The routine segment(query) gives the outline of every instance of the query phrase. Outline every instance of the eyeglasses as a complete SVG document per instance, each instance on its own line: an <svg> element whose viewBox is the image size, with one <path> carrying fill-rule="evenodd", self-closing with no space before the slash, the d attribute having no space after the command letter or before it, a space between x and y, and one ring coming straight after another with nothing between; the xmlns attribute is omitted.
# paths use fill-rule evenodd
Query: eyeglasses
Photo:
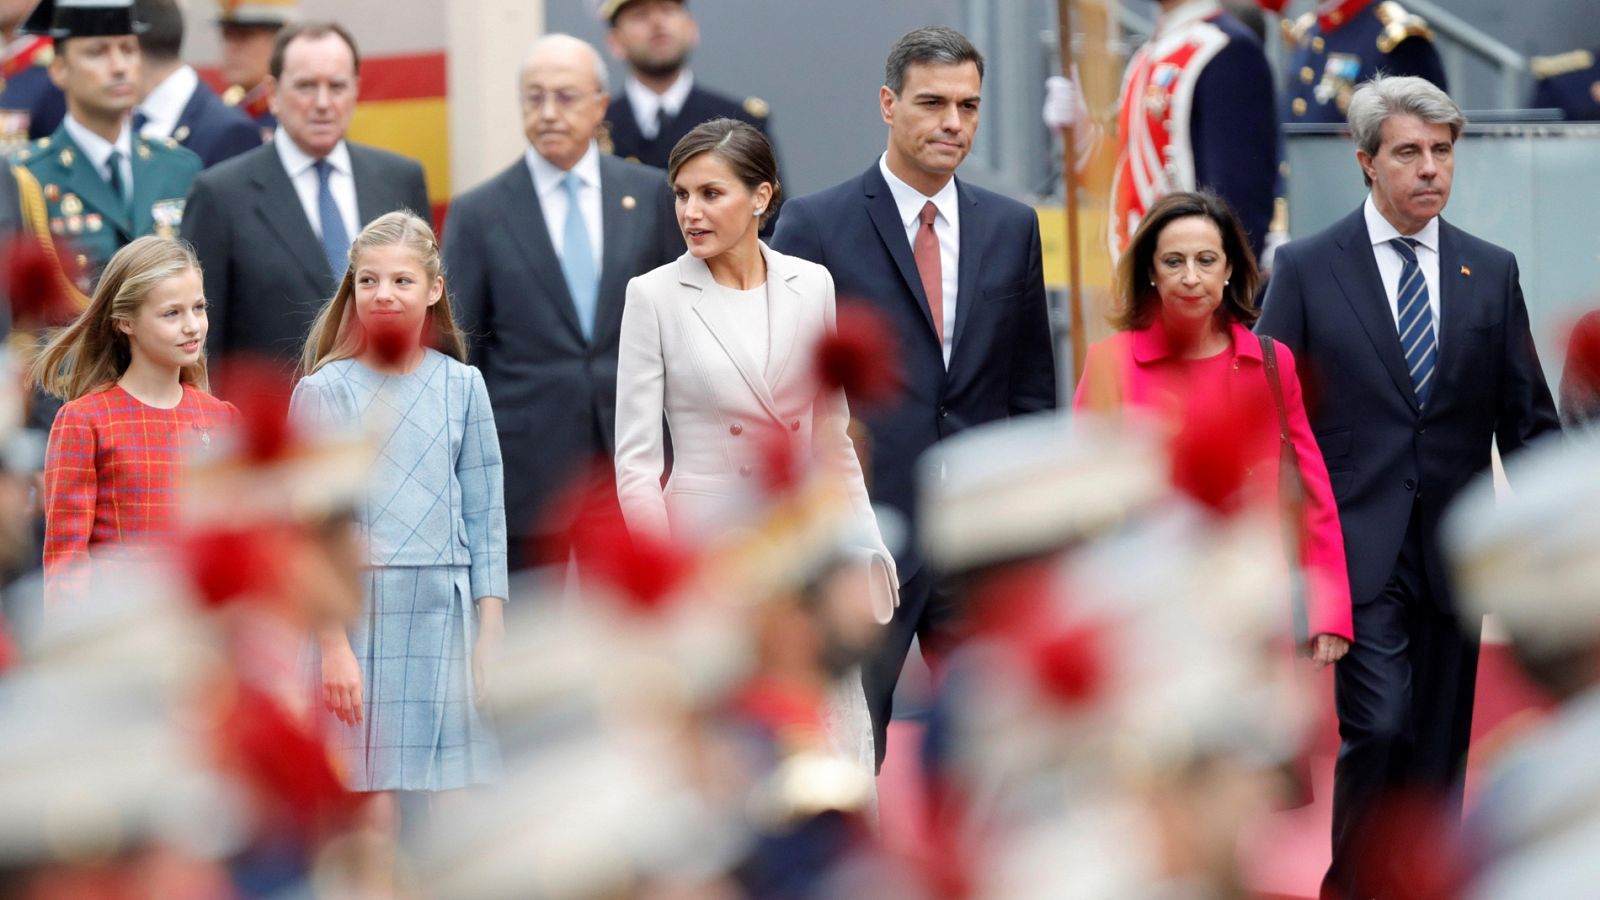
<svg viewBox="0 0 1600 900"><path fill-rule="evenodd" d="M523 98L531 108L542 109L545 105L547 100L553 101L558 109L569 110L599 94L599 90L590 92L565 89L547 92L541 89L527 91Z"/></svg>

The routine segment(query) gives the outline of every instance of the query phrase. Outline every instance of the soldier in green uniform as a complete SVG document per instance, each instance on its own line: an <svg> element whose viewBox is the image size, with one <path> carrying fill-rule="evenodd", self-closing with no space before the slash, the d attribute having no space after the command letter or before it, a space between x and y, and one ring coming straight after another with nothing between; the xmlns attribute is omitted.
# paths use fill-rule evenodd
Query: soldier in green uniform
<svg viewBox="0 0 1600 900"><path fill-rule="evenodd" d="M62 271L74 291L86 295L106 263L119 248L145 234L177 235L189 184L201 168L199 157L169 141L148 141L131 134L130 113L138 99L140 52L130 0L43 0L24 26L24 32L54 37L57 50L49 69L51 78L67 97L67 115L55 132L16 155L14 169L21 195L25 227L47 247L73 264Z"/></svg>

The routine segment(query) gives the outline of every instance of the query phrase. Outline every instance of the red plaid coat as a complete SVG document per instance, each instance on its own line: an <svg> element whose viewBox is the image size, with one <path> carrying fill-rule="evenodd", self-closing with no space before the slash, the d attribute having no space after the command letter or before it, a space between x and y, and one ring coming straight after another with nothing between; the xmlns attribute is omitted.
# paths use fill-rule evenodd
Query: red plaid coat
<svg viewBox="0 0 1600 900"><path fill-rule="evenodd" d="M56 598L69 587L64 571L87 559L93 548L113 543L136 542L163 537L171 532L177 495L177 479L185 452L211 443L216 431L234 422L239 414L234 406L186 385L180 405L168 410L145 405L116 385L66 403L57 415L49 437L44 474L46 529L43 552L48 598Z"/></svg>

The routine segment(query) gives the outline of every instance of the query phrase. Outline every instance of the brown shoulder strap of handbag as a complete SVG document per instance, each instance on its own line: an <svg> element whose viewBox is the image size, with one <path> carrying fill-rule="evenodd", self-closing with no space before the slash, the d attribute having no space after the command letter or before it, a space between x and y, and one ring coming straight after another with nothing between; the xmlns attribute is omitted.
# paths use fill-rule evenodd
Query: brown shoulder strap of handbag
<svg viewBox="0 0 1600 900"><path fill-rule="evenodd" d="M1298 455L1289 432L1288 417L1274 340L1267 335L1257 334L1263 354L1264 369L1271 391L1278 418L1280 443L1279 478L1279 499L1283 515L1285 551L1291 566L1291 606L1293 634L1300 652L1305 653L1310 635L1303 576L1298 570L1301 563L1300 532L1299 519L1303 512L1304 488L1299 469Z"/></svg>

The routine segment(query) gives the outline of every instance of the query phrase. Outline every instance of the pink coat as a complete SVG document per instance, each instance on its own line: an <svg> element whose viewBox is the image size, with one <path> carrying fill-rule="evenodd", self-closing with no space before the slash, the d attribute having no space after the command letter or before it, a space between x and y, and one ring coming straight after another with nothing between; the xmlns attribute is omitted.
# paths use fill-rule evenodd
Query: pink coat
<svg viewBox="0 0 1600 900"><path fill-rule="evenodd" d="M1282 343L1275 345L1290 435L1297 455L1304 490L1302 566L1306 579L1307 612L1310 635L1331 634L1353 639L1351 602L1342 531L1324 460L1310 428L1292 354ZM1178 367L1169 359L1166 340L1159 321L1148 328L1118 334L1090 346L1074 402L1075 409L1126 406L1148 410L1177 423L1187 386ZM1280 451L1276 412L1258 338L1241 324L1231 325L1234 399L1273 411L1261 433L1242 437L1253 449L1249 457L1270 463L1274 472ZM1282 552L1276 544L1268 552Z"/></svg>

